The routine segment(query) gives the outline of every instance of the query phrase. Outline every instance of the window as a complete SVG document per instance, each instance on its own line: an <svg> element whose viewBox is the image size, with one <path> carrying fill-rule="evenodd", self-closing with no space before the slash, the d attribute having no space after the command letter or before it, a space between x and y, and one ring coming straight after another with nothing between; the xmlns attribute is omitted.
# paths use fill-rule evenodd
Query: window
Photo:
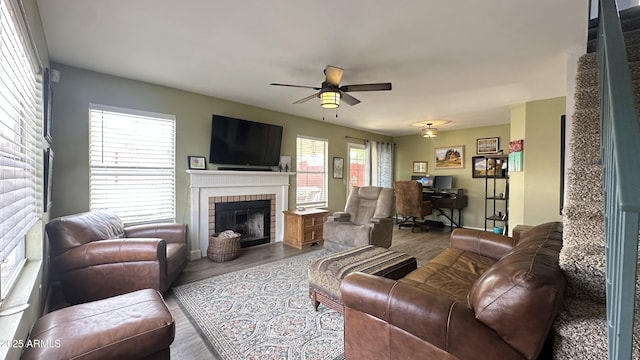
<svg viewBox="0 0 640 360"><path fill-rule="evenodd" d="M41 149L41 94L40 69L23 27L20 22L19 12L12 8L11 2L1 1L0 6L0 234L0 299L4 299L25 262L25 235L38 219L38 202L40 198L37 185L43 184L37 178L38 160L42 158Z"/></svg>
<svg viewBox="0 0 640 360"><path fill-rule="evenodd" d="M90 135L89 139L90 163L90 210L106 210L114 212L127 224L175 221L175 117L167 115L90 104Z"/></svg>
<svg viewBox="0 0 640 360"><path fill-rule="evenodd" d="M349 175L348 194L354 186L366 186L366 167L365 146L357 144L348 144L349 156L349 163L348 167Z"/></svg>
<svg viewBox="0 0 640 360"><path fill-rule="evenodd" d="M306 206L327 207L327 187L328 177L327 154L328 144L327 140L300 136L297 137L296 164L297 194L297 198L296 202L297 206Z"/></svg>

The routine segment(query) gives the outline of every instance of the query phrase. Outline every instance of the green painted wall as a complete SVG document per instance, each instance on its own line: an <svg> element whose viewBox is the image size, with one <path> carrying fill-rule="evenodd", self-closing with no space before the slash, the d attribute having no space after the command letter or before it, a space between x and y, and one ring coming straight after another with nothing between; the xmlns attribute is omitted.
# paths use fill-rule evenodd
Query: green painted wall
<svg viewBox="0 0 640 360"><path fill-rule="evenodd" d="M525 175L524 171L510 172L510 203L509 216L511 226L510 231L518 224L526 224L524 216L525 192ZM511 108L511 140L525 139L526 129L526 108L525 103ZM523 159L527 159L528 151L523 151ZM525 150L527 150L527 141L525 141ZM526 171L526 166L522 169Z"/></svg>
<svg viewBox="0 0 640 360"><path fill-rule="evenodd" d="M190 155L208 155L211 113L276 124L284 126L282 155L291 155L295 165L295 139L298 134L329 139L329 160L336 156L347 158L347 143L356 141L345 136L383 141L392 141L396 143L395 179L410 179L413 161L427 161L429 175L454 175L454 188L463 188L469 199L469 205L463 212L464 227L484 228L484 179L472 178L471 158L476 155L476 139L487 137L500 137L500 148L507 152L509 139L525 138L524 172L510 174L510 229L519 224L531 224L561 219L558 213L560 180L559 119L564 110L564 97L527 103L513 108L511 114L511 124L442 132L434 139L424 139L417 134L394 138L236 103L175 89L107 75L54 63L52 67L60 71L60 81L54 87L53 122L53 148L56 154L53 197L52 217L89 210L88 131L88 105L94 103L176 115L177 121L177 191L176 200L178 221L186 222L188 218L188 179L186 173L186 158ZM464 169L434 170L434 148L465 145ZM329 177L329 211L343 210L346 197L346 184L344 179L333 179ZM295 177L292 177L289 195L289 208L295 207Z"/></svg>
<svg viewBox="0 0 640 360"><path fill-rule="evenodd" d="M524 161L525 176L524 189L524 224L533 225L551 221L563 221L560 212L560 196L561 170L560 166L561 154L560 143L561 115L565 114L565 96L551 99L529 102L525 104L526 113L524 150L525 154Z"/></svg>
<svg viewBox="0 0 640 360"><path fill-rule="evenodd" d="M511 188L510 217L510 229L520 224L533 225L551 221L563 221L559 211L560 203L561 165L560 133L561 127L560 120L566 109L565 96L543 100L528 102L513 108L511 112L511 136L513 140L523 139L523 172L511 172L510 182Z"/></svg>
<svg viewBox="0 0 640 360"><path fill-rule="evenodd" d="M336 156L347 158L347 143L355 141L344 136L349 136L380 141L393 141L390 137L281 113L175 89L89 71L60 64L52 64L52 68L60 70L60 82L54 85L53 122L53 148L55 152L55 167L52 217L89 210L88 108L91 103L176 115L177 148L176 157L176 199L177 221L188 222L188 196L187 155L208 155L211 120L212 113L284 126L282 155L291 155L294 168L296 139L297 134L329 139L329 160ZM341 179L329 178L329 209L333 211L342 210L346 201L346 183ZM295 177L292 175L289 196L289 208L295 207ZM322 109L318 106L319 115Z"/></svg>
<svg viewBox="0 0 640 360"><path fill-rule="evenodd" d="M509 185L509 230L519 224L534 225L550 221L563 221L559 213L561 172L560 165L560 116L565 113L565 96L525 103L511 108L511 123L506 125L483 127L453 131L441 131L435 139L425 139L417 135L396 137L396 156L395 173L396 179L410 179L413 161L428 161L429 175L454 175L454 188L463 188L469 199L469 205L463 212L463 226L484 229L485 183L483 179L471 177L471 158L476 155L476 139L499 136L501 149L507 154L510 140L524 139L524 163L522 172L510 172ZM463 169L447 170L434 169L434 148L454 145L465 145L465 165ZM504 187L504 180L498 180L498 188ZM441 217L431 216L431 218L447 221Z"/></svg>
<svg viewBox="0 0 640 360"><path fill-rule="evenodd" d="M480 138L493 137L499 137L499 147L508 153L510 130L509 124L492 126L452 131L440 131L437 137L429 139L423 138L418 134L393 138L396 144L395 176L397 180L411 179L413 161L428 161L428 175L454 175L453 188L462 188L469 199L468 207L463 210L463 226L484 229L485 193L485 180L481 178L472 178L472 156L477 156L476 149L476 140ZM461 145L465 148L464 161L464 169L434 169L435 159L435 148ZM434 220L441 220L448 224L448 221L443 217L430 216ZM504 180L498 180L498 187L504 188ZM491 223L486 226L493 226Z"/></svg>

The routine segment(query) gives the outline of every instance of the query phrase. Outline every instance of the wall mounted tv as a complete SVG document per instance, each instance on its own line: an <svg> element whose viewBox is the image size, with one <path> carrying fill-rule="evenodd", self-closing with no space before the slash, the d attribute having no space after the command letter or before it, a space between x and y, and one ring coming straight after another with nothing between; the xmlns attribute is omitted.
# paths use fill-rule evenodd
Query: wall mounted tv
<svg viewBox="0 0 640 360"><path fill-rule="evenodd" d="M209 162L215 164L265 166L276 166L279 164L283 126L268 124L222 116L213 114L212 119L211 136Z"/></svg>

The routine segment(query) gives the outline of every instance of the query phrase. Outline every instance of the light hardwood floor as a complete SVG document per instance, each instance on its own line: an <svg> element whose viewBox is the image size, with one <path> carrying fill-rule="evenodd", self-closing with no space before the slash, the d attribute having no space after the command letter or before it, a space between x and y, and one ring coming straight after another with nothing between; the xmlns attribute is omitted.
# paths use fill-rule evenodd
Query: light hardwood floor
<svg viewBox="0 0 640 360"><path fill-rule="evenodd" d="M243 269L300 254L307 251L315 251L323 248L320 246L315 246L302 250L280 243L268 244L242 249L239 257L231 261L222 263L213 263L206 258L190 262L182 274L173 285L180 285L218 275ZM171 359L207 359L213 357L206 344L180 307L170 291L165 296L165 301L176 322L176 336L171 348ZM448 246L450 233L447 228L443 229L433 229L427 232L420 231L412 232L404 227L401 231L394 227L393 241L391 249L410 254L416 258L419 266L435 256L443 249Z"/></svg>

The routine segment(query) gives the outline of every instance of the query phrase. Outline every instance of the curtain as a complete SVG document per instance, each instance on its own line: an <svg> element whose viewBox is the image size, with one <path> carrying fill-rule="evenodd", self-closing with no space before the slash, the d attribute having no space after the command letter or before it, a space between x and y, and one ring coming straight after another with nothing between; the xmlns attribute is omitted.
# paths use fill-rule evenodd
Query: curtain
<svg viewBox="0 0 640 360"><path fill-rule="evenodd" d="M393 165L395 145L394 143L387 143L377 142L376 144L377 162L376 160L377 168L377 186L388 187L393 187Z"/></svg>
<svg viewBox="0 0 640 360"><path fill-rule="evenodd" d="M365 140L365 185L372 185L372 141L369 140Z"/></svg>

